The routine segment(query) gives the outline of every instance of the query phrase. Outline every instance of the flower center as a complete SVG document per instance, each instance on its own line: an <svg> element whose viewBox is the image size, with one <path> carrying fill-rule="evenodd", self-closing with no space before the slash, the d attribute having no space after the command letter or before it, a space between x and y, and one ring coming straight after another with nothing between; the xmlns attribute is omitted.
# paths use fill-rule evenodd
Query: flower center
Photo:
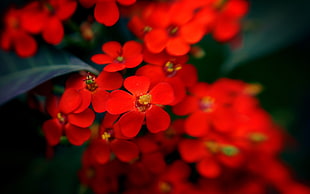
<svg viewBox="0 0 310 194"><path fill-rule="evenodd" d="M173 37L177 35L179 30L179 28L177 26L173 25L172 25L168 27L167 30L169 36Z"/></svg>
<svg viewBox="0 0 310 194"><path fill-rule="evenodd" d="M95 81L96 77L93 75L89 73L86 77L86 79L84 79L86 85L86 89L92 92L96 90L98 87L97 83Z"/></svg>
<svg viewBox="0 0 310 194"><path fill-rule="evenodd" d="M238 154L239 153L239 149L237 147L230 145L226 145L228 146L223 146L221 149L222 153L226 155L227 156L234 156Z"/></svg>
<svg viewBox="0 0 310 194"><path fill-rule="evenodd" d="M249 137L250 140L255 143L259 143L267 140L267 138L265 134L260 133L256 132L258 133L251 133Z"/></svg>
<svg viewBox="0 0 310 194"><path fill-rule="evenodd" d="M144 33L150 32L152 29L153 28L149 26L145 26L143 30Z"/></svg>
<svg viewBox="0 0 310 194"><path fill-rule="evenodd" d="M108 129L104 129L106 130L102 133L101 138L106 141L108 142L108 141L112 140L113 137L114 139L114 132L112 128L106 128Z"/></svg>
<svg viewBox="0 0 310 194"><path fill-rule="evenodd" d="M201 100L199 105L200 109L201 110L205 112L212 112L214 109L214 100L215 102L214 98L212 98L208 96L207 97L203 97Z"/></svg>
<svg viewBox="0 0 310 194"><path fill-rule="evenodd" d="M118 56L117 58L116 56L116 61L119 62L123 62L124 61L124 57L122 56Z"/></svg>
<svg viewBox="0 0 310 194"><path fill-rule="evenodd" d="M61 124L66 124L67 122L67 118L65 114L64 116L64 114L59 112L58 114L57 112L57 118Z"/></svg>
<svg viewBox="0 0 310 194"><path fill-rule="evenodd" d="M136 103L136 107L140 112L144 112L148 109L150 108L151 104L152 96L149 94L144 94L146 95L142 95L138 97L137 98Z"/></svg>
<svg viewBox="0 0 310 194"><path fill-rule="evenodd" d="M167 76L170 77L174 76L177 72L178 70L182 69L182 65L173 63L174 62L169 61L168 62L167 61L163 67L163 69Z"/></svg>
<svg viewBox="0 0 310 194"><path fill-rule="evenodd" d="M225 5L228 0L219 0L215 2L214 6L216 9L220 9Z"/></svg>
<svg viewBox="0 0 310 194"><path fill-rule="evenodd" d="M161 192L162 193L170 193L172 190L172 185L164 181L163 181L159 183L159 189Z"/></svg>
<svg viewBox="0 0 310 194"><path fill-rule="evenodd" d="M16 29L19 27L19 22L17 18L15 17L11 17L8 19L8 23L11 28Z"/></svg>
<svg viewBox="0 0 310 194"><path fill-rule="evenodd" d="M220 147L218 143L214 141L208 141L204 142L205 147L212 153L218 153L218 152L220 149Z"/></svg>

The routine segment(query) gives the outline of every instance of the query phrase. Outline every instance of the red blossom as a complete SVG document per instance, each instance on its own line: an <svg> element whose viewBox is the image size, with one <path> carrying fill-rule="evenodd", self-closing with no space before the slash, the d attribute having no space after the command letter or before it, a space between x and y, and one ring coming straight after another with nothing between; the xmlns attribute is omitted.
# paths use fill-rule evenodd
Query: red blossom
<svg viewBox="0 0 310 194"><path fill-rule="evenodd" d="M216 18L214 28L212 33L214 38L215 39L222 42L229 41L239 33L241 29L241 24L240 20L247 14L249 8L249 4L248 1L244 0L230 0L224 3L217 4L218 10L219 8L218 14Z"/></svg>
<svg viewBox="0 0 310 194"><path fill-rule="evenodd" d="M197 81L197 72L196 68L192 65L186 63L189 57L185 55L181 56L172 56L164 52L157 54L150 53L149 51L145 50L144 55L144 59L148 64L141 67L136 71L136 75L146 76L150 78L152 86L160 82L164 81L170 83L173 88L175 95L175 100L170 105L174 105L178 103L185 97L186 92L185 88L194 85Z"/></svg>
<svg viewBox="0 0 310 194"><path fill-rule="evenodd" d="M76 113L75 112L79 107L81 103L81 96L76 90L72 89L67 89L63 94L59 101L55 96L50 97L47 104L47 111L53 118L44 122L43 127L43 131L48 142L51 146L58 144L62 135L65 134L71 144L76 145L81 145L87 140L88 140L91 134L90 130L88 128L93 122L95 118L94 112L90 109L86 109L82 112Z"/></svg>
<svg viewBox="0 0 310 194"><path fill-rule="evenodd" d="M181 2L170 4L157 4L154 8L154 5L151 5L152 8L145 8L150 12L147 14L143 14L141 20L136 19L130 23L130 29L133 29L133 31L141 31L145 32L143 39L148 50L154 53L158 53L166 49L167 53L174 55L184 55L190 51L190 45L198 42L204 36L206 32L206 28L204 24L204 18L199 17L195 17L195 13L192 9ZM141 33L137 35L141 37Z"/></svg>
<svg viewBox="0 0 310 194"><path fill-rule="evenodd" d="M121 75L116 72L106 72L102 71L97 77L93 74L89 73L82 75L76 74L69 78L66 83L66 88L74 88L80 93L82 98L82 102L78 111L84 111L91 103L95 112L101 113L106 111L106 102L109 96L109 92L106 90L112 90L120 88L123 80Z"/></svg>
<svg viewBox="0 0 310 194"><path fill-rule="evenodd" d="M25 11L21 9L19 10L14 8L10 8L6 13L4 17L4 29L0 35L0 41L1 45L0 45L2 49L7 50L14 48L15 52L21 57L29 57L33 55L34 55L37 50L37 44L34 38L32 37L24 26L21 19Z"/></svg>
<svg viewBox="0 0 310 194"><path fill-rule="evenodd" d="M107 26L111 26L115 24L119 19L120 15L118 5L117 7L117 3L126 6L134 4L137 1L135 0L103 0L105 1L99 0L80 0L80 3L85 7L90 7L94 5L95 5L94 16L97 21Z"/></svg>
<svg viewBox="0 0 310 194"><path fill-rule="evenodd" d="M42 12L46 13L44 24L42 31L42 35L45 41L49 43L54 45L59 44L62 40L64 36L64 28L62 23L63 21L68 19L72 16L76 9L77 5L76 1L72 0L47 0L49 1L45 1L39 6L41 6Z"/></svg>
<svg viewBox="0 0 310 194"><path fill-rule="evenodd" d="M101 64L108 64L104 67L104 71L113 72L123 70L126 68L133 68L137 66L142 62L143 58L142 52L142 48L141 44L135 41L130 41L126 42L123 46L118 42L114 41L110 41L102 45L102 51L106 54L95 54L91 59L94 63Z"/></svg>
<svg viewBox="0 0 310 194"><path fill-rule="evenodd" d="M126 140L126 138L121 135L119 128L115 123L119 116L120 115L111 115L107 112L100 126L99 134L97 139L93 140L89 148L91 150L92 156L97 163L102 164L107 163L110 159L112 152L119 160L123 162L130 162L138 158L139 151L137 145L130 141Z"/></svg>
<svg viewBox="0 0 310 194"><path fill-rule="evenodd" d="M158 84L151 88L150 87L150 81L147 77L141 76L132 76L127 78L124 82L124 86L130 93L120 90L116 90L111 93L111 96L107 103L107 111L112 114L120 114L124 113L119 120L118 123L120 127L123 134L128 137L135 137L141 129L142 124L146 121L146 126L150 132L154 133L165 130L169 127L170 121L170 116L158 105L166 105L174 100L174 96L172 88L168 83L163 82Z"/></svg>

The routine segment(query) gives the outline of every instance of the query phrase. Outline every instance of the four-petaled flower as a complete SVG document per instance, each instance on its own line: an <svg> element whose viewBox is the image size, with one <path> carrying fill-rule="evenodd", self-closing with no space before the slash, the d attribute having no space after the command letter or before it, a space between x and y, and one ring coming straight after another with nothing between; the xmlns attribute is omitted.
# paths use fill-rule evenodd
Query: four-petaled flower
<svg viewBox="0 0 310 194"><path fill-rule="evenodd" d="M93 122L95 118L95 114L92 110L88 108L81 112L75 114L75 112L79 107L81 103L81 96L76 90L72 89L66 89L59 101L56 96L51 96L48 101L47 106L47 112L54 118L45 121L42 128L48 143L48 144L53 146L58 144L62 135L66 135L70 143L74 145L81 145L87 140L88 140L91 134L90 130L88 128Z"/></svg>
<svg viewBox="0 0 310 194"><path fill-rule="evenodd" d="M102 51L106 54L95 54L91 59L94 63L101 64L108 64L104 67L104 71L113 72L123 70L126 68L133 68L137 66L141 63L143 59L142 50L142 45L139 43L135 41L130 41L126 42L123 46L118 42L114 41L110 41L102 45Z"/></svg>
<svg viewBox="0 0 310 194"><path fill-rule="evenodd" d="M150 88L150 81L147 77L141 76L132 76L125 79L124 86L130 93L126 92L122 90L114 90L111 94L110 98L107 102L107 111L112 114L120 114L124 113L120 118L118 122L120 128L123 135L129 137L135 137L139 132L145 119L146 121L146 126L150 132L154 133L165 130L169 127L170 121L170 117L167 112L162 109L161 105L166 105L170 103L174 100L174 95L172 87L168 83L164 82L158 83L154 87Z"/></svg>
<svg viewBox="0 0 310 194"><path fill-rule="evenodd" d="M122 77L119 73L115 72L107 72L103 71L97 76L91 73L87 73L87 75L82 75L76 74L69 78L66 83L66 88L73 88L77 90L81 94L82 98L82 102L79 108L76 112L82 111L86 109L92 102L93 111L100 113L106 111L105 105L107 100L109 96L109 92L106 90L112 90L117 89L121 87L123 81Z"/></svg>

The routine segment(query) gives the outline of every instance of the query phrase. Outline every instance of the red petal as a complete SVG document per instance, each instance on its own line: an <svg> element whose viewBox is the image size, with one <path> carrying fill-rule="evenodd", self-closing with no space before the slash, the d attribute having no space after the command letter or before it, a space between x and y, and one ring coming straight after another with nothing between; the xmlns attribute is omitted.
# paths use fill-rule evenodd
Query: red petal
<svg viewBox="0 0 310 194"><path fill-rule="evenodd" d="M41 32L48 18L48 16L47 12L42 12L40 9L40 7L39 2L31 2L24 7L24 10L21 16L21 27L27 31L28 32L36 34Z"/></svg>
<svg viewBox="0 0 310 194"><path fill-rule="evenodd" d="M183 66L182 64L182 69L177 72L177 74L181 79L185 85L185 86L189 87L194 85L198 80L198 75L197 70L195 66L190 64L184 64Z"/></svg>
<svg viewBox="0 0 310 194"><path fill-rule="evenodd" d="M80 90L84 88L85 86L85 82L82 80L86 77L79 74L75 74L71 76L67 79L66 84L66 88L73 88L77 90Z"/></svg>
<svg viewBox="0 0 310 194"><path fill-rule="evenodd" d="M43 30L43 37L45 41L51 44L55 44L53 45L59 44L62 40L64 36L64 29L62 24L58 18L56 17L50 17L47 22L44 29Z"/></svg>
<svg viewBox="0 0 310 194"><path fill-rule="evenodd" d="M169 54L178 56L187 54L190 50L190 46L185 41L180 38L172 38L171 40L170 38L166 46L166 50Z"/></svg>
<svg viewBox="0 0 310 194"><path fill-rule="evenodd" d="M127 68L133 68L139 65L143 60L143 56L144 55L140 54L135 56L129 57L126 58L124 63L123 63L126 67Z"/></svg>
<svg viewBox="0 0 310 194"><path fill-rule="evenodd" d="M58 6L58 8L56 12L56 14L60 20L65 20L70 18L68 17L71 17L75 11L77 6L77 2L73 1L66 1L62 3L61 2L61 6Z"/></svg>
<svg viewBox="0 0 310 194"><path fill-rule="evenodd" d="M119 115L114 115L107 113L104 116L104 117L100 127L105 128L113 128L114 123L116 122L119 117Z"/></svg>
<svg viewBox="0 0 310 194"><path fill-rule="evenodd" d="M82 4L81 5L87 8L89 8L95 4L97 0L80 0L78 1Z"/></svg>
<svg viewBox="0 0 310 194"><path fill-rule="evenodd" d="M74 113L78 113L82 112L87 108L88 108L91 102L92 98L92 94L89 90L85 89L83 89L79 91L80 97L81 95L82 102L81 102L79 107L75 110L74 109Z"/></svg>
<svg viewBox="0 0 310 194"><path fill-rule="evenodd" d="M142 55L142 45L139 43L135 41L129 41L125 43L123 47L123 56L125 59L129 57L135 57L139 55Z"/></svg>
<svg viewBox="0 0 310 194"><path fill-rule="evenodd" d="M11 36L10 31L4 31L6 32L2 32L0 35L1 39L0 40L1 48L5 50L9 50L11 46L13 40L12 39L13 37Z"/></svg>
<svg viewBox="0 0 310 194"><path fill-rule="evenodd" d="M144 113L143 113L136 111L131 111L126 113L122 116L121 117L118 122L120 128L123 135L127 137L135 137L139 132L141 128L145 117Z"/></svg>
<svg viewBox="0 0 310 194"><path fill-rule="evenodd" d="M147 93L149 89L150 85L150 81L147 77L143 76L131 76L127 78L126 78L124 82L124 87L130 92L134 95L137 96L143 95Z"/></svg>
<svg viewBox="0 0 310 194"><path fill-rule="evenodd" d="M162 153L160 152L154 152L156 153L151 153L144 155L143 154L142 162L149 171L156 174L163 173L166 168L166 163Z"/></svg>
<svg viewBox="0 0 310 194"><path fill-rule="evenodd" d="M109 113L112 114L120 114L126 112L135 108L135 99L133 96L126 92L121 90L115 90L110 94L110 98L108 100L106 104L106 108Z"/></svg>
<svg viewBox="0 0 310 194"><path fill-rule="evenodd" d="M184 161L189 162L195 162L199 161L206 156L206 151L207 151L202 141L193 139L185 139L179 143L179 151Z"/></svg>
<svg viewBox="0 0 310 194"><path fill-rule="evenodd" d="M185 130L187 133L188 134L195 137L201 137L207 134L210 128L209 123L207 119L208 118L207 113L201 112L202 111L197 111L189 116L186 120L185 123Z"/></svg>
<svg viewBox="0 0 310 194"><path fill-rule="evenodd" d="M82 101L82 99L80 93L75 90L76 89L69 88L65 90L60 100L59 104L59 108L61 112L67 114L74 111L75 110L79 107Z"/></svg>
<svg viewBox="0 0 310 194"><path fill-rule="evenodd" d="M92 124L95 118L95 114L94 113L91 109L87 108L86 110L80 113L70 114L68 116L68 122L79 127L84 127L82 128L88 127Z"/></svg>
<svg viewBox="0 0 310 194"><path fill-rule="evenodd" d="M186 91L185 86L179 77L171 77L173 78L168 78L167 81L172 87L174 96L174 100L173 101L168 104L170 105L174 105L178 103L184 99L186 95Z"/></svg>
<svg viewBox="0 0 310 194"><path fill-rule="evenodd" d="M155 104L166 105L170 103L174 100L174 94L173 89L170 84L165 82L161 82L154 86L149 93L150 94L152 95L152 102L150 103Z"/></svg>
<svg viewBox="0 0 310 194"><path fill-rule="evenodd" d="M144 38L145 44L149 51L150 51L154 53L158 53L164 50L168 41L168 38L167 33L165 30L155 29L146 34Z"/></svg>
<svg viewBox="0 0 310 194"><path fill-rule="evenodd" d="M153 139L149 139L152 137L150 136L145 136L135 139L138 146L142 154L145 155L148 153L150 153L155 152L160 150L158 149L160 149L158 144Z"/></svg>
<svg viewBox="0 0 310 194"><path fill-rule="evenodd" d="M204 27L201 26L201 24L193 22L192 22L183 26L180 30L180 35L183 39L185 41L188 43L192 44L196 43L201 40L203 36L204 36L206 31Z"/></svg>
<svg viewBox="0 0 310 194"><path fill-rule="evenodd" d="M34 38L28 34L27 34L23 32L16 34L16 36L14 38L15 49L17 54L21 57L27 57L32 56L36 53L37 49L37 44Z"/></svg>
<svg viewBox="0 0 310 194"><path fill-rule="evenodd" d="M153 133L158 133L156 132L167 130L170 124L170 117L168 113L166 112L161 108L155 105L151 105L153 106L147 111L146 112L146 124L149 131Z"/></svg>
<svg viewBox="0 0 310 194"><path fill-rule="evenodd" d="M122 47L120 43L116 41L109 41L102 45L102 51L113 58L113 59L119 56L120 54L121 56L122 48Z"/></svg>
<svg viewBox="0 0 310 194"><path fill-rule="evenodd" d="M115 72L123 70L126 68L125 64L121 63L113 63L109 64L104 67L104 71L111 72Z"/></svg>
<svg viewBox="0 0 310 194"><path fill-rule="evenodd" d="M105 112L106 110L106 103L110 95L107 91L103 90L101 90L97 89L95 93L92 96L92 105L95 112L100 113Z"/></svg>
<svg viewBox="0 0 310 194"><path fill-rule="evenodd" d="M60 112L59 109L58 105L59 103L59 98L55 97L57 96L52 95L50 96L48 96L46 103L46 107L47 111L52 117L56 117L59 112Z"/></svg>
<svg viewBox="0 0 310 194"><path fill-rule="evenodd" d="M62 135L63 125L59 123L57 119L51 119L44 122L42 127L43 131L44 134L46 138L49 145L53 146L58 144Z"/></svg>
<svg viewBox="0 0 310 194"><path fill-rule="evenodd" d="M113 58L111 56L104 54L96 54L91 57L91 61L97 64L106 64L111 63L113 62Z"/></svg>
<svg viewBox="0 0 310 194"><path fill-rule="evenodd" d="M121 74L119 73L114 73L106 72L102 71L96 79L96 81L100 89L109 90L114 90L120 88L122 85L123 79Z"/></svg>
<svg viewBox="0 0 310 194"><path fill-rule="evenodd" d="M65 132L68 139L70 143L77 146L81 145L90 138L91 133L90 129L86 128L82 128L69 124L68 123L65 127Z"/></svg>
<svg viewBox="0 0 310 194"><path fill-rule="evenodd" d="M209 178L215 178L219 176L221 172L221 169L218 163L211 158L205 158L205 159L199 162L196 166L198 172L203 176Z"/></svg>
<svg viewBox="0 0 310 194"><path fill-rule="evenodd" d="M175 113L177 115L183 116L194 112L194 111L198 110L199 106L198 108L199 102L198 104L198 99L192 96L186 96L180 103L174 106L173 107L173 113Z"/></svg>
<svg viewBox="0 0 310 194"><path fill-rule="evenodd" d="M223 9L222 12L223 12L233 18L239 18L245 15L248 11L249 7L249 3L247 1L243 0L231 0L230 2L229 0Z"/></svg>
<svg viewBox="0 0 310 194"><path fill-rule="evenodd" d="M115 24L118 21L119 17L119 11L117 6L115 2L113 1L109 1L111 2L97 2L95 7L94 14L95 17L98 22L103 24L107 26L111 26Z"/></svg>
<svg viewBox="0 0 310 194"><path fill-rule="evenodd" d="M217 23L214 29L213 34L214 39L215 39L218 41L224 42L229 40L233 38L240 30L240 24L238 21L226 20L223 19Z"/></svg>
<svg viewBox="0 0 310 194"><path fill-rule="evenodd" d="M116 0L122 5L130 5L135 3L137 1L135 0Z"/></svg>
<svg viewBox="0 0 310 194"><path fill-rule="evenodd" d="M92 154L94 158L99 164L103 164L107 163L110 159L110 153L111 155L110 146L106 141L101 140L97 140L91 145L90 149Z"/></svg>
<svg viewBox="0 0 310 194"><path fill-rule="evenodd" d="M138 146L135 143L123 140L117 140L117 139L111 142L111 148L114 153L118 159L124 162L129 162L137 158L138 158L139 154Z"/></svg>
<svg viewBox="0 0 310 194"><path fill-rule="evenodd" d="M136 72L136 75L141 76L145 76L149 78L151 82L151 84L155 84L161 81L166 77L161 66L153 65L143 65L143 66L139 68Z"/></svg>

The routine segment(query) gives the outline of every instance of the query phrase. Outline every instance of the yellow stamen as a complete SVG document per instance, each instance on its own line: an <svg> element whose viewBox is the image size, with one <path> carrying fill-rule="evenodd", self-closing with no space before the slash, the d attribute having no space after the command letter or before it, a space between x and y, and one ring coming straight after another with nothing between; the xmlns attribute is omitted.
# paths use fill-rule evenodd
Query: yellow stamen
<svg viewBox="0 0 310 194"><path fill-rule="evenodd" d="M205 112L212 112L214 107L213 106L215 100L213 100L215 99L208 96L205 96L207 97L203 97L201 100L201 104L200 102L201 111L202 110Z"/></svg>
<svg viewBox="0 0 310 194"><path fill-rule="evenodd" d="M150 94L147 94L140 96L138 99L139 104L144 105L146 105L150 103L151 101L152 96Z"/></svg>
<svg viewBox="0 0 310 194"><path fill-rule="evenodd" d="M267 138L265 134L259 133L254 133L250 134L249 138L252 142L257 143L259 143L267 140Z"/></svg>
<svg viewBox="0 0 310 194"><path fill-rule="evenodd" d="M219 144L217 142L213 141L207 141L204 143L206 147L210 152L214 153L218 153L218 152L220 148Z"/></svg>
<svg viewBox="0 0 310 194"><path fill-rule="evenodd" d="M159 184L159 188L162 193L170 193L172 189L172 187L169 183L165 182L160 182Z"/></svg>
<svg viewBox="0 0 310 194"><path fill-rule="evenodd" d="M104 132L101 136L101 138L107 141L109 141L109 138L111 138L111 134L110 134L106 132Z"/></svg>

